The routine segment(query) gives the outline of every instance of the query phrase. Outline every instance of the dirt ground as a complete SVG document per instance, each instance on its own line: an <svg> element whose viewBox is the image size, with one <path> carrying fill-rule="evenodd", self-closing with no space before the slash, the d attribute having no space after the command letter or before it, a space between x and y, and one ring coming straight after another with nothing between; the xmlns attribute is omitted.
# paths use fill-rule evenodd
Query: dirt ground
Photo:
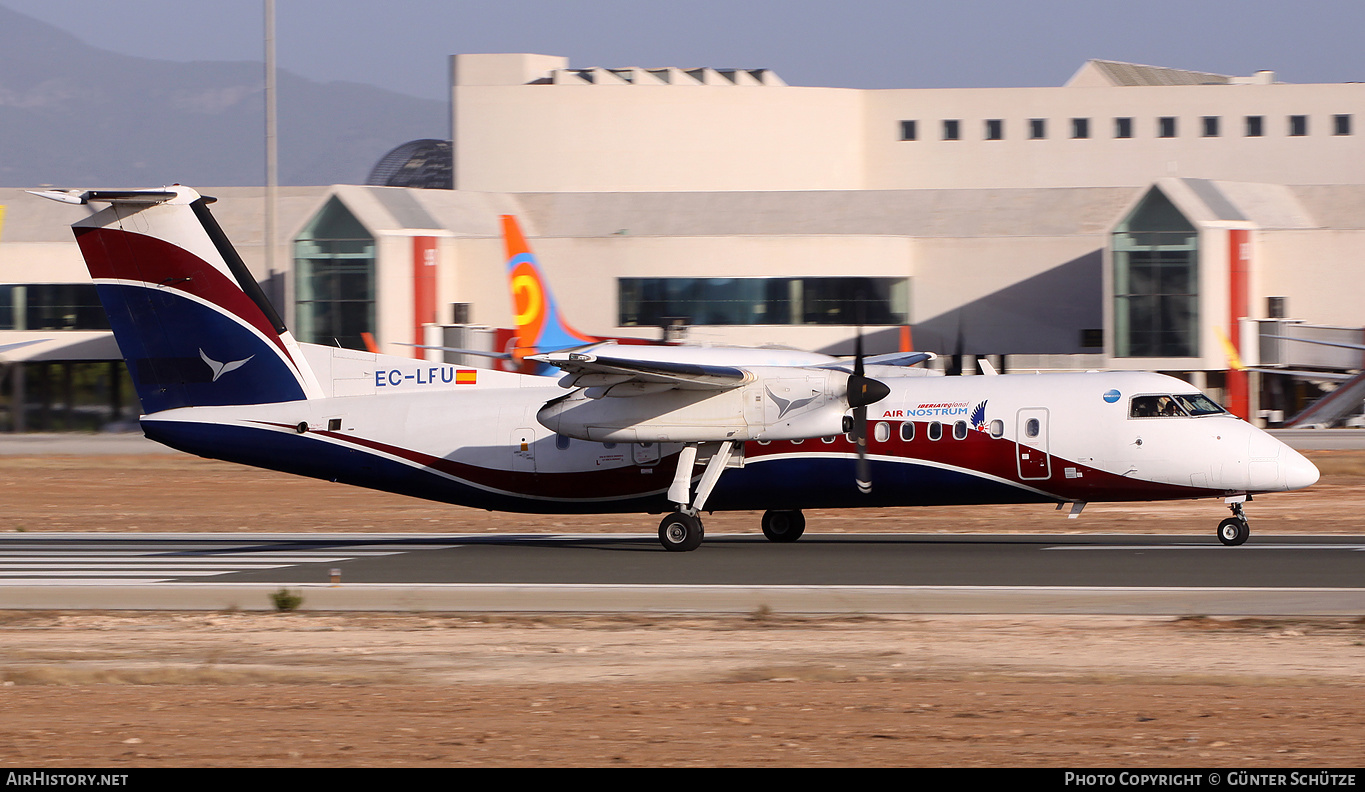
<svg viewBox="0 0 1365 792"><path fill-rule="evenodd" d="M724 617L396 614L99 613L0 611L0 767L407 766L755 766L1360 767L1365 753L1365 617L1247 619L1094 617ZM582 518L506 516L444 506L185 457L0 457L2 531L160 531L651 532L655 519L639 515ZM1044 507L808 512L809 532L1064 532L1209 534L1226 513L1220 502L1088 506L1078 521ZM1324 480L1308 491L1261 498L1248 506L1254 532L1270 534L1362 533L1357 516L1365 505L1365 453L1314 452ZM755 514L717 514L707 520L708 533L757 531Z"/></svg>

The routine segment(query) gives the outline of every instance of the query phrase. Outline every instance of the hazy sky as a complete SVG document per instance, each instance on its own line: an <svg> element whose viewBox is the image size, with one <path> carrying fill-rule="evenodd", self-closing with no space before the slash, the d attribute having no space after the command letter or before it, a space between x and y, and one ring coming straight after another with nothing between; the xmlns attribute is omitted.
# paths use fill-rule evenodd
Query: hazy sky
<svg viewBox="0 0 1365 792"><path fill-rule="evenodd" d="M790 84L868 88L1061 85L1089 57L1240 75L1269 68L1288 83L1365 81L1365 2L1358 0L1144 0L950 0L935 2L879 0L592 0L504 0L477 2L446 0L277 0L277 46L280 67L313 79L363 82L426 98L444 98L448 54L521 51L568 56L573 67L661 66L771 68ZM168 60L262 60L262 0L215 0L212 4L182 0L0 0L0 4L51 23L104 50Z"/></svg>

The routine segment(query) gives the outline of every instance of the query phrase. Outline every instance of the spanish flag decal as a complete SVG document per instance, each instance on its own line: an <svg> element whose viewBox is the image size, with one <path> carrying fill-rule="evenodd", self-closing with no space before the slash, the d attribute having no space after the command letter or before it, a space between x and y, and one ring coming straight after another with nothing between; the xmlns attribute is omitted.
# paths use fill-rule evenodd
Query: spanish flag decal
<svg viewBox="0 0 1365 792"><path fill-rule="evenodd" d="M476 384L477 374L477 370L473 369L458 369L456 373L456 385L472 385Z"/></svg>

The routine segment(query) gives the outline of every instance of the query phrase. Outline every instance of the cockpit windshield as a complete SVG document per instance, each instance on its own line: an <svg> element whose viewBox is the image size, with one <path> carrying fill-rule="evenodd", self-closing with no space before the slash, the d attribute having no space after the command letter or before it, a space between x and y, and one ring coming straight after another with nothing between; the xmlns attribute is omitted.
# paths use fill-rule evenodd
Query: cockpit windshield
<svg viewBox="0 0 1365 792"><path fill-rule="evenodd" d="M1198 417L1200 416L1225 413L1226 411L1206 396L1200 393L1193 394L1175 394L1174 399L1192 416Z"/></svg>
<svg viewBox="0 0 1365 792"><path fill-rule="evenodd" d="M1174 394L1146 395L1133 397L1130 404L1130 417L1135 418L1164 417L1196 417L1226 413L1223 409L1206 396L1199 393L1191 394Z"/></svg>

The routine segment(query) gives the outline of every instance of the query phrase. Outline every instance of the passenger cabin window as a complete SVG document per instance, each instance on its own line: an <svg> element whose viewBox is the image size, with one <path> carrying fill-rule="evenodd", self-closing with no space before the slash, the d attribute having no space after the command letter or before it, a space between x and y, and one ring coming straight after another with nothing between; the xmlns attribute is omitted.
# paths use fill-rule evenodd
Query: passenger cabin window
<svg viewBox="0 0 1365 792"><path fill-rule="evenodd" d="M989 429L990 435L993 439L998 439L1002 437L1004 433L1004 422L998 419L991 421Z"/></svg>
<svg viewBox="0 0 1365 792"><path fill-rule="evenodd" d="M1130 403L1130 417L1135 418L1186 417L1195 417L1225 413L1224 409L1202 394L1154 395L1134 396Z"/></svg>
<svg viewBox="0 0 1365 792"><path fill-rule="evenodd" d="M962 440L966 439L968 431L968 424L964 421L958 421L954 423L953 432L953 436L955 440Z"/></svg>
<svg viewBox="0 0 1365 792"><path fill-rule="evenodd" d="M915 424L911 421L904 421L900 426L899 433L901 441L908 442L914 440L915 430Z"/></svg>
<svg viewBox="0 0 1365 792"><path fill-rule="evenodd" d="M879 422L875 424L873 435L876 442L883 443L888 441L890 437L890 431L889 424L885 422Z"/></svg>
<svg viewBox="0 0 1365 792"><path fill-rule="evenodd" d="M932 441L937 441L941 439L942 435L942 424L936 421L930 423L928 427L928 438Z"/></svg>

